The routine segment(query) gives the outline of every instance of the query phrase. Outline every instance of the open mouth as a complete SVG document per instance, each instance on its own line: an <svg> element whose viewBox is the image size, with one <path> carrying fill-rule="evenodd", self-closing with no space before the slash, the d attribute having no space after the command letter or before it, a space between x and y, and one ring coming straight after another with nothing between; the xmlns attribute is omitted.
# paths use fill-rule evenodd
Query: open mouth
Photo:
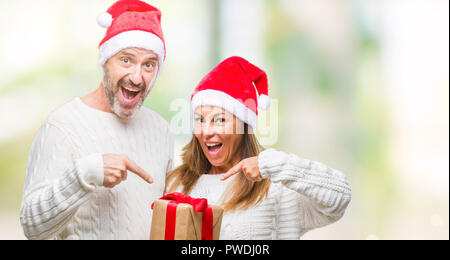
<svg viewBox="0 0 450 260"><path fill-rule="evenodd" d="M222 148L223 144L221 143L205 143L207 148L208 152L209 155L215 157L213 156L217 156L220 152Z"/></svg>
<svg viewBox="0 0 450 260"><path fill-rule="evenodd" d="M141 91L142 90L138 88L134 88L127 86L121 86L121 92L124 99L125 102L126 100L126 103L134 103L136 100L138 95Z"/></svg>

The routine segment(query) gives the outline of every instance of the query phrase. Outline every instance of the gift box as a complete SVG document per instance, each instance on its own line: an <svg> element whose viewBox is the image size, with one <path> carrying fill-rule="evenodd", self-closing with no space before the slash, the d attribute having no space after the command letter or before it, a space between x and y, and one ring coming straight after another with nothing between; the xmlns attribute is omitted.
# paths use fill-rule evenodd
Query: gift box
<svg viewBox="0 0 450 260"><path fill-rule="evenodd" d="M202 198L193 198L177 192L164 196L157 200L152 204L153 214L150 236L150 240L218 240L220 235L220 231L223 214L223 208L215 205L208 205L207 200Z"/></svg>

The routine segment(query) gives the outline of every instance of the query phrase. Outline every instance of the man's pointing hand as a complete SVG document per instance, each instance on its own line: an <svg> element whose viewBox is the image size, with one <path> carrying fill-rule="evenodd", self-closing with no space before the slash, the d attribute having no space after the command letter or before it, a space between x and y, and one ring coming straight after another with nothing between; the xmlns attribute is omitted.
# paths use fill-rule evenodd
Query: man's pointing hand
<svg viewBox="0 0 450 260"><path fill-rule="evenodd" d="M112 154L102 154L103 159L104 173L104 181L103 186L108 188L112 188L119 184L127 179L127 171L133 172L147 182L151 184L153 183L153 178L144 170L140 167L132 160L128 156L124 155Z"/></svg>

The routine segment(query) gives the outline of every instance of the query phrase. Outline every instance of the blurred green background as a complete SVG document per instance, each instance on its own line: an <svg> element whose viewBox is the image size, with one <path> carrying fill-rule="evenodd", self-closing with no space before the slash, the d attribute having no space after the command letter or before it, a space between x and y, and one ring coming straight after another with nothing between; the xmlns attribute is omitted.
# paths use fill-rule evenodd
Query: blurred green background
<svg viewBox="0 0 450 260"><path fill-rule="evenodd" d="M208 71L225 58L234 55L242 56L264 69L269 77L270 95L278 104L276 138L269 146L326 164L345 173L352 187L353 198L344 217L335 224L306 234L303 239L449 239L449 2L444 0L167 0L148 1L160 8L167 49L167 57L164 68L145 104L169 121L178 113L169 106L174 99L188 99L194 87ZM84 96L98 87L102 75L97 68L97 47L105 31L96 24L96 15L105 11L114 1L63 0L17 1L0 1L0 199L0 239L25 239L18 218L29 150L35 134L50 112L78 96ZM190 138L189 134L175 133L177 156Z"/></svg>

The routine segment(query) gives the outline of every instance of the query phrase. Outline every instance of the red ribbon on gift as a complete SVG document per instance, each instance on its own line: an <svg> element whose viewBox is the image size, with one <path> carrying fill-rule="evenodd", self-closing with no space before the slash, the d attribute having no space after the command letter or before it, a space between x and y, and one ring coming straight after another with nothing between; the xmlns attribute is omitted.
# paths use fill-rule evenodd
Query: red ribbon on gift
<svg viewBox="0 0 450 260"><path fill-rule="evenodd" d="M181 203L186 203L192 205L195 212L202 212L202 240L213 240L213 213L212 208L208 206L207 199L201 198L193 198L178 192L174 192L166 195L159 199L172 201L168 203L166 213L166 219L165 240L175 240L176 212L177 205ZM153 211L154 202L151 206Z"/></svg>

